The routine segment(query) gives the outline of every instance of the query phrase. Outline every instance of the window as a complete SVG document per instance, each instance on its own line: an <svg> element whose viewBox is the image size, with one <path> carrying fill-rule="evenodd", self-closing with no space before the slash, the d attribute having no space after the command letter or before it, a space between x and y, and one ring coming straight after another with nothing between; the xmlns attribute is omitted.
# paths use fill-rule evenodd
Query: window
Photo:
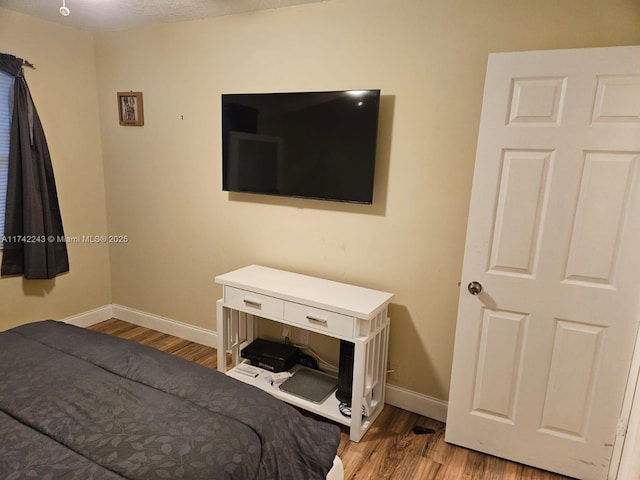
<svg viewBox="0 0 640 480"><path fill-rule="evenodd" d="M6 203L8 173L8 163L10 136L10 92L13 81L13 77L4 72L0 72L0 249L1 247L1 240L4 235L5 203Z"/></svg>

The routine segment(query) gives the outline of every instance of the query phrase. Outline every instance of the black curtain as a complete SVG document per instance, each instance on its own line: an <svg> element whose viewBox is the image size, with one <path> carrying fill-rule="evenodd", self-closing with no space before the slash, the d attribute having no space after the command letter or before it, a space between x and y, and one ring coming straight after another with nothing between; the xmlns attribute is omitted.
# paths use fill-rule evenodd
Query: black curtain
<svg viewBox="0 0 640 480"><path fill-rule="evenodd" d="M68 257L51 160L43 129L31 97L23 72L23 60L9 54L0 54L0 69L14 77L12 104L6 210L1 275L22 275L28 279L49 279L69 270Z"/></svg>

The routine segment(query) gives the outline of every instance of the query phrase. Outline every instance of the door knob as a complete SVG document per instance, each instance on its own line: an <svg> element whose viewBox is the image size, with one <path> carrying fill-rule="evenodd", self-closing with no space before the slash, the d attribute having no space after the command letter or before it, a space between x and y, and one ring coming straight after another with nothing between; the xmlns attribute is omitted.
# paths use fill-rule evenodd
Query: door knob
<svg viewBox="0 0 640 480"><path fill-rule="evenodd" d="M477 295L482 292L483 288L481 284L479 282L473 281L469 283L467 288L470 294L475 295Z"/></svg>

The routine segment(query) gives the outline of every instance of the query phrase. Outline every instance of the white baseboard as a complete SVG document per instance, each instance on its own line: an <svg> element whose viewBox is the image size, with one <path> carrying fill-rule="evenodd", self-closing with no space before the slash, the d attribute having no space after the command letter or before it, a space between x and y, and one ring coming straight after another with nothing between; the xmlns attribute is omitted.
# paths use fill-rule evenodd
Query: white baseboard
<svg viewBox="0 0 640 480"><path fill-rule="evenodd" d="M184 339L215 348L217 344L217 333L213 331L187 324L163 317L115 304L113 304L113 317L125 321L141 326L179 337Z"/></svg>
<svg viewBox="0 0 640 480"><path fill-rule="evenodd" d="M103 321L113 318L113 312L112 305L110 304L83 313L62 319L62 321L79 327L88 327Z"/></svg>
<svg viewBox="0 0 640 480"><path fill-rule="evenodd" d="M385 403L398 407L441 422L446 422L448 404L444 401L422 394L393 385L387 384L385 394Z"/></svg>
<svg viewBox="0 0 640 480"><path fill-rule="evenodd" d="M62 320L67 323L82 327L87 327L112 318L116 318L137 325L155 330L204 345L216 348L217 344L217 336L216 332L180 322L170 319L116 304L109 304ZM385 395L385 402L396 407L443 422L446 422L447 410L447 402L396 386L387 384Z"/></svg>

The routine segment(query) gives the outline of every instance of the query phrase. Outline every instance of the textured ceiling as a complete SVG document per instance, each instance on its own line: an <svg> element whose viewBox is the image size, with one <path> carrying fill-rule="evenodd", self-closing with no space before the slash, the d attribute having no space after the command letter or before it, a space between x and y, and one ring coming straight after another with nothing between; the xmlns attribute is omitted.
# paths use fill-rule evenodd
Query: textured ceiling
<svg viewBox="0 0 640 480"><path fill-rule="evenodd" d="M59 12L63 0L0 0L0 7L27 14L31 16L85 30L97 32L124 30L147 25L183 21L215 16L221 16L257 10L272 9L327 0L66 0L66 6L71 12L69 16L64 17Z"/></svg>

